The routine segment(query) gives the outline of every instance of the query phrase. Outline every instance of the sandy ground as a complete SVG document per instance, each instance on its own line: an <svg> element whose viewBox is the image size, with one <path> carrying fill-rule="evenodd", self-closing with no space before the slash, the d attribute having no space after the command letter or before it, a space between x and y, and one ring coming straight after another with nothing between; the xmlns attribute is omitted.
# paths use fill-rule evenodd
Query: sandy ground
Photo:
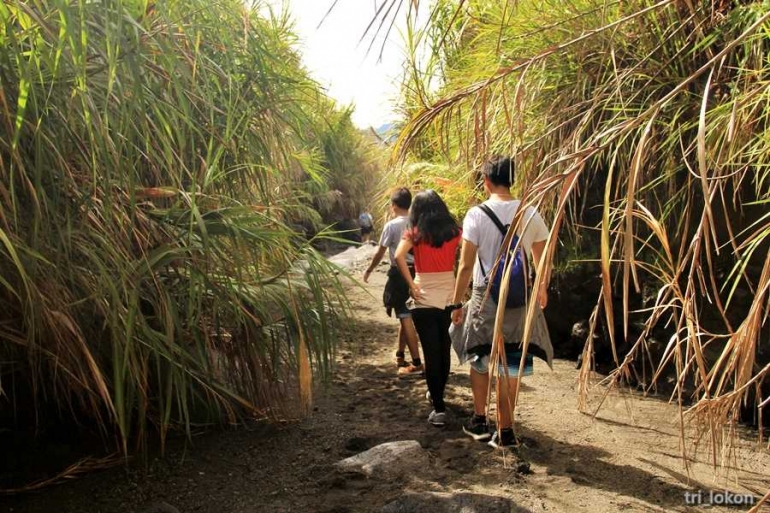
<svg viewBox="0 0 770 513"><path fill-rule="evenodd" d="M518 455L504 454L463 435L460 426L472 409L467 366L455 365L450 378L447 398L450 420L445 428L435 428L426 422L430 407L424 397L426 386L422 378L397 379L394 362L396 321L387 317L380 305L384 266L373 277L366 290L353 288L352 299L358 310L358 323L349 329L341 343L335 377L326 387L318 387L313 415L303 421L279 426L259 424L195 436L191 442L177 440L163 459L153 459L148 467L138 464L97 473L31 495L0 499L0 511L27 512L248 512L265 511L374 512L405 493L432 491L506 497L518 506L517 511L551 512L672 511L701 511L705 507L686 504L686 494L703 489L702 500L706 504L711 490L763 496L770 487L770 453L757 444L755 432L738 441L736 455L716 477L705 446L689 458L689 478L681 456L677 408L658 398L645 398L633 392L612 392L596 418L577 411L576 372L573 361L556 361L553 372L536 359L534 376L525 380L517 413L517 428L524 443ZM368 479L336 473L333 463L383 442L416 439L429 454L430 464L420 471L387 480ZM360 264L371 251L364 249L346 255L348 265ZM740 511L748 508L710 507L709 511ZM596 385L594 405L603 389Z"/></svg>

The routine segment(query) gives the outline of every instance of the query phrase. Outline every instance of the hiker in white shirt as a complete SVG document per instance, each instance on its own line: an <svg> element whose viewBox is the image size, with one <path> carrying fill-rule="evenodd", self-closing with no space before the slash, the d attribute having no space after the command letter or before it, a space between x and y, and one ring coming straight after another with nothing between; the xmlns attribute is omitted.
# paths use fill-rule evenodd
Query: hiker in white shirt
<svg viewBox="0 0 770 513"><path fill-rule="evenodd" d="M488 440L492 447L517 446L518 442L513 430L513 420L521 354L521 347L526 307L506 308L503 329L508 377L508 386L502 386L505 379L505 369L500 368L496 391L498 399L498 431L491 435L486 418L486 403L489 384L489 363L497 306L491 294L484 300L487 287L503 238L501 231L511 224L521 203L510 194L514 170L512 160L508 157L495 156L489 159L482 167L485 190L490 198L481 205L471 208L464 219L462 247L453 301L459 308L465 296L472 277L473 281L471 300L461 308L455 309L452 314L453 325L450 331L454 348L462 363L471 362L470 373L474 404L474 415L463 427L463 431L476 440ZM525 211L520 226L520 245L525 251L525 265L531 256L535 266L524 265L524 269L536 269L544 250L548 230L542 218L531 206ZM547 283L543 283L537 301L540 307L536 312L523 375L531 375L533 371L532 355L540 357L551 366L553 351L542 310L547 304Z"/></svg>

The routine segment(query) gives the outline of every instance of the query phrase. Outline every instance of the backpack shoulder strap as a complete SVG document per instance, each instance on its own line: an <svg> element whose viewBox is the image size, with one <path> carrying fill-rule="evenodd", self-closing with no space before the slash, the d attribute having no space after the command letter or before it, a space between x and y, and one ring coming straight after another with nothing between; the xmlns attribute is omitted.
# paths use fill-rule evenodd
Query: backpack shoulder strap
<svg viewBox="0 0 770 513"><path fill-rule="evenodd" d="M480 204L479 207L493 222L504 237L506 236L507 232L507 228L500 220L494 212L489 206L484 204Z"/></svg>
<svg viewBox="0 0 770 513"><path fill-rule="evenodd" d="M482 203L478 206L493 222L503 237L503 240L507 233L507 228L500 220L491 208L487 205ZM482 275L487 276L487 273L482 263L479 255L477 254L478 261Z"/></svg>

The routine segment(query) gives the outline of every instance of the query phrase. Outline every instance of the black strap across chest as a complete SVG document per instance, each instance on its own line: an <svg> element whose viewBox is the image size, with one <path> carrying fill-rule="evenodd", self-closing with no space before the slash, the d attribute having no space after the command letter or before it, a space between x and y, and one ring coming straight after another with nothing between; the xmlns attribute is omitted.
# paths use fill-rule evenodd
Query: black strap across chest
<svg viewBox="0 0 770 513"><path fill-rule="evenodd" d="M478 206L493 222L504 237L507 233L509 225L503 225L503 224L491 208L488 205L482 204Z"/></svg>
<svg viewBox="0 0 770 513"><path fill-rule="evenodd" d="M504 240L508 230L509 225L504 225L497 216L494 212L489 206L484 204L477 205L493 222L502 235ZM483 276L487 277L487 273L482 263L479 255L477 255L478 260L480 267Z"/></svg>

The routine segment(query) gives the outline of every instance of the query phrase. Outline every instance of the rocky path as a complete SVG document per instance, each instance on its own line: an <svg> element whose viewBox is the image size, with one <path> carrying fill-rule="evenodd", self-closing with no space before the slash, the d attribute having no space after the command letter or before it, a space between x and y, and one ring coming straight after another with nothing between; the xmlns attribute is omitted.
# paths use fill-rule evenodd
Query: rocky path
<svg viewBox="0 0 770 513"><path fill-rule="evenodd" d="M535 512L700 511L714 490L761 496L770 488L770 455L751 438L740 442L735 461L729 462L720 476L715 479L705 447L691 457L689 478L684 468L679 445L676 408L659 399L613 392L596 418L576 411L576 372L573 362L557 361L553 372L537 360L534 376L526 380L516 418L524 443L519 456L501 453L464 436L459 426L472 408L467 367L454 367L448 387L449 425L439 430L426 422L430 408L424 397L426 387L422 379L396 379L394 361L396 322L387 318L378 304L385 272L378 272L366 290L353 289L358 322L347 331L341 344L336 374L328 386L318 389L313 414L301 422L279 426L261 424L197 436L189 443L178 440L164 459L152 459L148 468L138 464L94 474L24 497L0 499L0 512L166 512L304 512L531 511ZM338 469L334 464L383 443L414 440L407 458L394 465L376 469L370 476ZM364 248L346 255L348 266L363 263L371 250ZM701 506L687 504L698 500L697 491L702 489ZM733 508L714 507L710 511L737 511Z"/></svg>

